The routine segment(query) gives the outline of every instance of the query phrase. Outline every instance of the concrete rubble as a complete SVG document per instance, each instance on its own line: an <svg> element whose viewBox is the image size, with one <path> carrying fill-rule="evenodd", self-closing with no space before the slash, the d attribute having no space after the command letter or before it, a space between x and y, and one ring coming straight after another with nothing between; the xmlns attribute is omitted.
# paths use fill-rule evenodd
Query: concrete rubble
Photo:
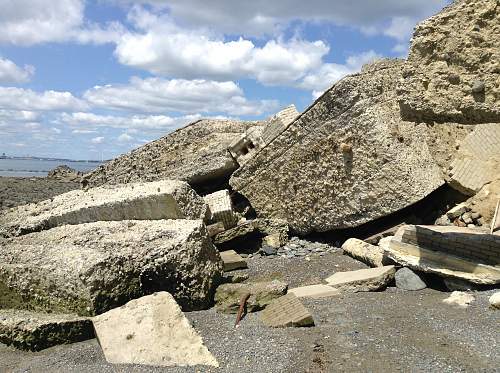
<svg viewBox="0 0 500 373"><path fill-rule="evenodd" d="M350 238L342 244L342 249L346 254L371 266L372 267L381 267L385 264L389 264L389 260L386 258L384 258L384 253L382 249L377 246L368 243L358 239Z"/></svg>
<svg viewBox="0 0 500 373"><path fill-rule="evenodd" d="M0 245L0 303L3 307L36 309L42 311L95 315L121 305L134 298L156 291L169 291L185 310L207 308L210 304L213 293L222 275L222 262L217 251L213 245L201 220L157 220L145 221L100 222L58 227L53 229L9 239Z"/></svg>
<svg viewBox="0 0 500 373"><path fill-rule="evenodd" d="M228 251L224 251L220 252L220 256L223 262L223 267L225 272L234 270L239 269L243 269L248 268L248 266L246 262L243 257L242 257L233 250L226 250Z"/></svg>
<svg viewBox="0 0 500 373"><path fill-rule="evenodd" d="M122 307L116 308L93 318L93 322L97 337L102 348L107 361L116 364L134 364L158 366L186 366L205 365L219 367L218 362L203 343L202 339L191 325L172 296L166 292L161 292L130 301Z"/></svg>
<svg viewBox="0 0 500 373"><path fill-rule="evenodd" d="M234 211L231 200L230 195L228 190L221 190L205 196L203 198L205 202L208 206L210 210L210 219L212 223L222 223L225 230L232 228L236 225L238 219Z"/></svg>
<svg viewBox="0 0 500 373"><path fill-rule="evenodd" d="M469 306L475 299L474 295L473 295L469 293L458 291L453 291L450 296L443 300L443 303L460 307L465 308Z"/></svg>
<svg viewBox="0 0 500 373"><path fill-rule="evenodd" d="M288 293L294 294L298 298L311 298L315 299L328 297L335 296L340 294L339 290L331 286L320 284L311 285L294 288L288 290Z"/></svg>
<svg viewBox="0 0 500 373"><path fill-rule="evenodd" d="M304 306L294 294L288 294L274 300L266 309L261 312L260 317L261 321L267 326L272 327L299 327L314 326L314 320L311 314Z"/></svg>
<svg viewBox="0 0 500 373"><path fill-rule="evenodd" d="M489 303L491 308L496 309L500 309L500 292L495 292L489 299Z"/></svg>
<svg viewBox="0 0 500 373"><path fill-rule="evenodd" d="M163 180L158 182L129 184L117 187L102 187L91 189L87 191L77 190L62 194L51 199L35 204L23 206L0 213L0 237L11 237L44 230L64 225L71 225L101 221L140 220L177 219L207 219L209 212L208 207L200 197L184 182L173 180Z"/></svg>
<svg viewBox="0 0 500 373"><path fill-rule="evenodd" d="M374 291L385 287L394 279L395 271L395 267L391 265L389 266L385 266L374 268L343 272L338 272L325 279L328 285L345 292L353 292Z"/></svg>

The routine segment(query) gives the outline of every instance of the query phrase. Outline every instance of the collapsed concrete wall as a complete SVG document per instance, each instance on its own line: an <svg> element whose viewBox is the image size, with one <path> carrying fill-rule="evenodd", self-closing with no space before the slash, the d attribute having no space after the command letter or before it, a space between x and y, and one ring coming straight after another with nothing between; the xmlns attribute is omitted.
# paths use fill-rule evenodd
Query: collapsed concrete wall
<svg viewBox="0 0 500 373"><path fill-rule="evenodd" d="M180 219L207 219L209 214L208 207L203 200L194 192L187 183L175 180L163 180L149 183L138 183L113 187L100 187L87 190L77 190L62 194L51 199L35 204L22 206L3 212L0 216L0 237L6 237L15 236L68 224L77 224L100 221L139 220Z"/></svg>
<svg viewBox="0 0 500 373"><path fill-rule="evenodd" d="M398 89L402 117L406 120L467 123L477 123L500 122L500 6L498 0L457 0L441 12L418 25L414 33L408 59L403 72L403 79Z"/></svg>
<svg viewBox="0 0 500 373"><path fill-rule="evenodd" d="M398 60L385 60L365 67L361 73L346 77L331 88L269 144L233 174L230 180L231 186L246 197L260 217L284 219L288 222L292 230L304 234L311 232L353 227L389 214L418 201L443 184L442 174L431 157L425 138L426 127L400 120L395 86L401 74L402 62Z"/></svg>
<svg viewBox="0 0 500 373"><path fill-rule="evenodd" d="M128 220L117 222L101 222L59 227L49 230L0 241L0 308L26 308L44 311L90 315L98 314L121 305L134 298L157 291L169 291L185 310L199 309L209 306L214 291L222 274L222 262L201 220L178 220L132 221Z"/></svg>

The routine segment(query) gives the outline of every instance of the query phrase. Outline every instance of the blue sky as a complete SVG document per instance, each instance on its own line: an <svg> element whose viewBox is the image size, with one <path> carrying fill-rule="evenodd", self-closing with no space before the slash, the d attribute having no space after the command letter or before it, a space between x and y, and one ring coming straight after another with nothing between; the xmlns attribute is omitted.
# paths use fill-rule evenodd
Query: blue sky
<svg viewBox="0 0 500 373"><path fill-rule="evenodd" d="M337 80L360 69L363 64L381 57L405 57L412 31L416 23L435 13L447 4L447 0L284 0L277 1L196 0L0 0L0 153L81 159L110 158L142 145L194 120L204 117L263 119L293 102L301 111Z"/></svg>

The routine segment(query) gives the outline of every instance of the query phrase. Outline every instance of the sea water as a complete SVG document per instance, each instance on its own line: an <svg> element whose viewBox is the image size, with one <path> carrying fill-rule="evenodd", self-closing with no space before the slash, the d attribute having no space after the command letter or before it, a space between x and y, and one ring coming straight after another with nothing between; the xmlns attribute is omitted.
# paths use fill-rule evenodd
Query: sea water
<svg viewBox="0 0 500 373"><path fill-rule="evenodd" d="M66 165L78 171L85 172L91 171L101 164L98 162L73 161L53 160L22 159L0 159L0 176L15 177L43 177L47 176L48 172L60 165Z"/></svg>

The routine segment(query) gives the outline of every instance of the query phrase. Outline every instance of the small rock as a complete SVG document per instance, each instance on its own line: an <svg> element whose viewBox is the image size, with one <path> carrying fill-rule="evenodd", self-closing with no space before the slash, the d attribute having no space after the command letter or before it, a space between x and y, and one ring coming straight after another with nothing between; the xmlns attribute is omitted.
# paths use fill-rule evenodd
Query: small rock
<svg viewBox="0 0 500 373"><path fill-rule="evenodd" d="M495 293L489 298L490 307L494 309L500 309L500 291Z"/></svg>
<svg viewBox="0 0 500 373"><path fill-rule="evenodd" d="M474 81L471 89L473 93L480 94L478 93L483 93L485 90L485 83L482 81L477 81L479 80L475 81Z"/></svg>
<svg viewBox="0 0 500 373"><path fill-rule="evenodd" d="M448 298L444 299L443 302L452 305L456 305L463 308L468 307L468 305L472 303L475 299L475 297L471 294L464 292L459 291L455 291L451 293L451 294Z"/></svg>
<svg viewBox="0 0 500 373"><path fill-rule="evenodd" d="M472 224L473 222L472 218L470 213L464 213L461 218L464 223L467 224Z"/></svg>
<svg viewBox="0 0 500 373"><path fill-rule="evenodd" d="M261 249L258 251L262 254L266 256L272 256L277 254L278 250L275 248L267 245L263 245Z"/></svg>
<svg viewBox="0 0 500 373"><path fill-rule="evenodd" d="M421 290L426 288L426 284L421 280L419 276L410 269L406 267L404 267L397 271L395 275L395 279L396 287L405 290L414 291Z"/></svg>

